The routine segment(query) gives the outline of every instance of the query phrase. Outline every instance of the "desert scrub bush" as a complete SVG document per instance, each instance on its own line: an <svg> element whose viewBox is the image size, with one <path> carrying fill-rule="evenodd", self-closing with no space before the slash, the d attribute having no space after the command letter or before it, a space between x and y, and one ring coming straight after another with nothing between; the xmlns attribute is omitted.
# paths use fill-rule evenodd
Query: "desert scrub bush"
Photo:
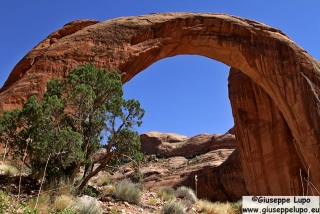
<svg viewBox="0 0 320 214"><path fill-rule="evenodd" d="M175 201L171 200L167 202L163 205L161 212L163 214L184 214L187 208L185 206L181 201Z"/></svg>
<svg viewBox="0 0 320 214"><path fill-rule="evenodd" d="M148 204L154 206L156 205L158 201L157 198L156 198L153 197L149 199Z"/></svg>
<svg viewBox="0 0 320 214"><path fill-rule="evenodd" d="M171 200L175 198L175 194L174 196L175 190L173 188L169 187L164 187L160 189L159 189L157 193L157 194L162 200L167 201Z"/></svg>
<svg viewBox="0 0 320 214"><path fill-rule="evenodd" d="M99 203L95 198L88 196L84 196L77 198L75 201L75 210L77 214L102 214L103 212L103 211Z"/></svg>
<svg viewBox="0 0 320 214"><path fill-rule="evenodd" d="M209 214L222 214L226 213L231 214L235 214L237 213L234 208L232 204L228 202L227 203L223 203L217 202L213 203L207 200L199 200L197 204L198 204L199 211L202 212Z"/></svg>
<svg viewBox="0 0 320 214"><path fill-rule="evenodd" d="M242 212L242 200L239 200L235 202L232 204L232 206L235 212L235 214L241 214Z"/></svg>
<svg viewBox="0 0 320 214"><path fill-rule="evenodd" d="M197 198L193 190L190 188L183 186L179 187L175 192L175 196L178 198L181 198L188 201L192 203L192 204L197 202Z"/></svg>
<svg viewBox="0 0 320 214"><path fill-rule="evenodd" d="M49 214L50 212L50 205L51 199L49 194L43 193L45 194L41 194L39 197L36 209L39 213L44 214ZM28 201L26 205L28 206L26 207L30 209L28 210L32 210L35 209L36 201L38 199L34 198Z"/></svg>
<svg viewBox="0 0 320 214"><path fill-rule="evenodd" d="M103 186L102 189L102 194L107 195L113 195L116 189L115 186L111 185L106 185L108 186Z"/></svg>
<svg viewBox="0 0 320 214"><path fill-rule="evenodd" d="M56 197L53 205L53 209L58 212L65 210L66 210L71 207L74 201L74 198L72 196L68 195L61 195L57 197Z"/></svg>
<svg viewBox="0 0 320 214"><path fill-rule="evenodd" d="M100 187L102 186L109 185L111 182L111 176L109 175L105 175L98 179L94 182L95 184L96 185Z"/></svg>
<svg viewBox="0 0 320 214"><path fill-rule="evenodd" d="M116 186L114 194L117 199L125 201L136 204L139 204L141 201L141 191L138 184L135 184L128 180L122 180L116 184Z"/></svg>
<svg viewBox="0 0 320 214"><path fill-rule="evenodd" d="M8 176L13 176L17 175L19 171L18 170L17 168L11 165L5 164L4 165L0 165L0 173L5 175Z"/></svg>

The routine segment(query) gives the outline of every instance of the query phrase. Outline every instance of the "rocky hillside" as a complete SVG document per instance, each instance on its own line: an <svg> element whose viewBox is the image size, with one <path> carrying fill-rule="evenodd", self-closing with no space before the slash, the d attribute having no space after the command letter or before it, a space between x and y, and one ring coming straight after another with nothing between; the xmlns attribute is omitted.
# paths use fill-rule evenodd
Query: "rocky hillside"
<svg viewBox="0 0 320 214"><path fill-rule="evenodd" d="M189 138L185 136L169 133L151 132L141 135L141 151L145 153L140 171L139 177L145 188L151 191L156 191L163 186L177 187L182 185L190 187L197 191L198 198L206 198L215 201L235 201L248 194L246 190L244 179L236 146L235 136L231 134L233 130L231 130L225 134L221 135L202 134ZM137 176L129 164L124 166L113 175L113 179L133 178ZM194 180L197 176L197 182Z"/></svg>

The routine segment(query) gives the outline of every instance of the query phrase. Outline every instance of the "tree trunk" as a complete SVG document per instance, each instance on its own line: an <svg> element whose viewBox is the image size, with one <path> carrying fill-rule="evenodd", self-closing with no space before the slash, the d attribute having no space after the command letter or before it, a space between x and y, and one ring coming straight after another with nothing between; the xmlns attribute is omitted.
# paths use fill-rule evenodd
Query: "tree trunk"
<svg viewBox="0 0 320 214"><path fill-rule="evenodd" d="M76 192L79 193L80 193L91 178L97 174L103 169L105 168L108 162L109 162L113 155L114 154L110 153L109 154L104 157L106 158L104 158L102 163L93 171L86 176L85 178L84 176L80 182L80 184L77 188L76 186Z"/></svg>

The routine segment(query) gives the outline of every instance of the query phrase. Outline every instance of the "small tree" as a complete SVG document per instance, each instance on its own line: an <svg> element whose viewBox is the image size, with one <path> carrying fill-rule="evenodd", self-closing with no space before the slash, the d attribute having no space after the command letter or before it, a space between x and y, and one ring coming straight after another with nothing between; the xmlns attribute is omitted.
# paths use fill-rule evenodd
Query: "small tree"
<svg viewBox="0 0 320 214"><path fill-rule="evenodd" d="M69 178L72 184L81 166L84 166L84 174L77 188L78 191L82 190L90 179L109 164L117 163L116 159L124 161L128 159L138 159L142 156L139 151L140 147L139 133L133 131L134 127L141 125L144 112L140 107L140 103L135 100L124 100L121 79L118 73L96 68L92 63L70 71L64 80L54 78L47 83L47 89L40 104L34 95L23 105L22 110L16 109L10 112L5 112L0 118L0 137L3 141L8 140L11 154L15 154L23 160L27 159L26 163L32 170L33 177L41 175L49 157L49 162L46 174L47 179L59 179L63 176ZM104 148L104 153L97 168L93 169L93 156Z"/></svg>

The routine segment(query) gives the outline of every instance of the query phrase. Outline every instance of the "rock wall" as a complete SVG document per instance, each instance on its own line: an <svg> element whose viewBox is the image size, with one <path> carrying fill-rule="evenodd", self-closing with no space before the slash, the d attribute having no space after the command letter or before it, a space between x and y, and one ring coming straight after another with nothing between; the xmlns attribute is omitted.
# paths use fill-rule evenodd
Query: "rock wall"
<svg viewBox="0 0 320 214"><path fill-rule="evenodd" d="M296 191L288 190L289 186L282 187L280 191L275 188L265 188L260 176L266 176L280 167L265 163L258 164L259 160L264 159L265 151L251 153L252 148L246 146L248 142L252 142L256 145L264 143L278 145L285 144L284 148L291 148L290 144L294 144L293 160L299 159L293 163L299 165L292 170L284 171L285 177L296 177L296 168L301 169L306 174L310 165L310 179L316 187L320 190L320 102L319 98L320 86L320 66L318 61L314 59L282 32L264 24L241 18L222 14L170 13L131 17L124 17L102 22L88 20L72 22L50 35L26 55L12 71L8 79L0 92L0 112L18 107L30 96L36 94L40 97L44 93L46 82L53 76L62 77L76 66L83 65L89 62L94 63L97 67L117 70L122 76L124 83L153 63L164 58L182 54L196 54L208 57L226 64L242 72L266 94L272 102L264 111L251 107L254 103L248 103L249 113L244 114L240 111L232 110L236 121L236 134L244 133L244 139L239 136L238 141L242 148L239 152L244 161L254 160L255 164L242 164L246 178L251 179L246 182L250 194L292 194ZM272 127L277 127L278 120L288 126L281 125L280 131L276 128L268 128L255 134L253 139L248 140L252 130L247 130L249 126L241 123L248 121L257 121L258 127L263 128L262 121L257 115L266 113L271 114L266 118L278 118L267 123ZM272 178L273 186L283 186L282 178L276 176ZM292 162L283 162L284 168L289 169ZM277 156L269 156L272 163ZM283 132L289 138L281 137ZM268 131L272 131L273 138L266 136L272 134ZM251 180L260 181L251 184ZM261 144L257 149L264 148ZM260 173L262 165L264 172ZM297 187L292 188L298 191Z"/></svg>
<svg viewBox="0 0 320 214"><path fill-rule="evenodd" d="M240 151L240 157L248 191L252 193L260 195L301 195L302 192L301 185L300 171L303 167L298 154L295 148L295 142L288 126L280 111L267 93L265 92L246 75L234 68L231 68L228 80L229 82L229 95L235 122L235 132L238 139L238 147ZM305 171L302 171L304 177L306 177Z"/></svg>

